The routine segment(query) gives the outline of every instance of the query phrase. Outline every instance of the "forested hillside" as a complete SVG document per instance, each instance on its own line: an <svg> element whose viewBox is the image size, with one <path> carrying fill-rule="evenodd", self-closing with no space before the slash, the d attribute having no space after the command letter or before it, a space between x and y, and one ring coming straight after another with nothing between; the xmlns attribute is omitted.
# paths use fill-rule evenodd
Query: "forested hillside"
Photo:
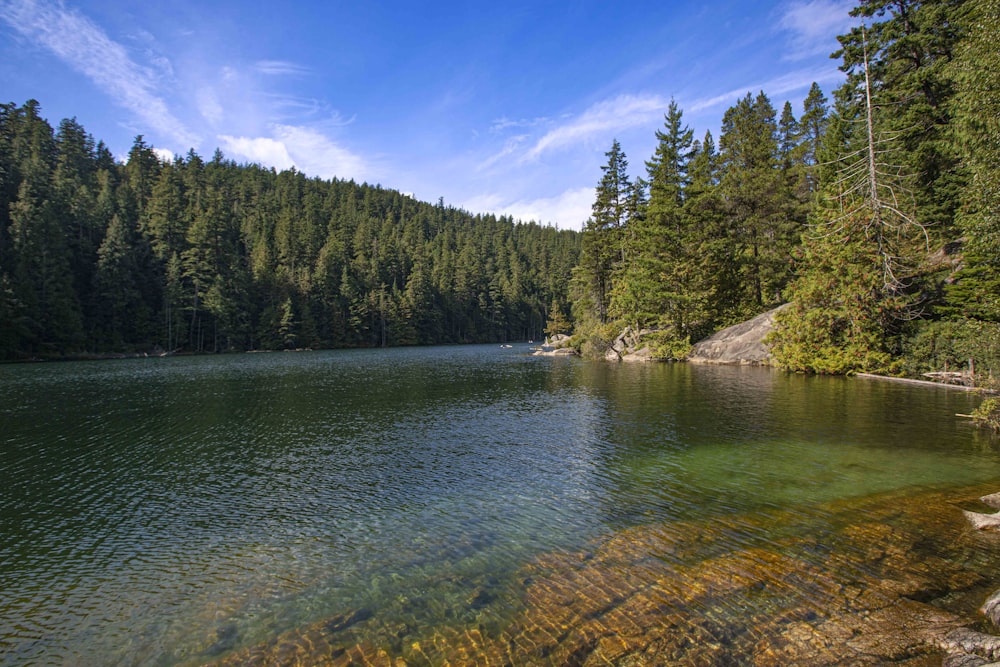
<svg viewBox="0 0 1000 667"><path fill-rule="evenodd" d="M829 97L814 83L798 115L787 101L779 113L765 92L749 93L725 113L718 142L708 132L699 141L676 104L670 104L643 178L629 178L627 157L617 141L612 144L583 237L581 263L573 275L577 346L599 355L624 326L655 329L649 340L662 358L683 358L692 341L789 300L795 305L778 315L778 329L770 341L776 361L787 369L839 373L861 370L919 373L967 364L970 358L980 360L980 372L1000 371L1000 155L1000 0L862 0L852 12L859 26L839 39L846 82Z"/></svg>
<svg viewBox="0 0 1000 667"><path fill-rule="evenodd" d="M382 187L310 178L293 170L279 173L258 166L234 164L217 152L208 162L193 152L164 163L139 136L125 161L120 163L75 120L63 120L55 131L43 117L38 102L0 105L0 360L128 351L214 351L501 341L541 337L552 308L566 307L569 277L579 253L579 233L468 212L421 202Z"/></svg>

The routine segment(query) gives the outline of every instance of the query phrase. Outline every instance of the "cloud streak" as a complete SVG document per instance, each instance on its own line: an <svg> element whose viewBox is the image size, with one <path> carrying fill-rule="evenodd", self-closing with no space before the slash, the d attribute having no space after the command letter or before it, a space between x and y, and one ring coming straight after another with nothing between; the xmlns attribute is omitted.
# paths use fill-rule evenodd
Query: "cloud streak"
<svg viewBox="0 0 1000 667"><path fill-rule="evenodd" d="M694 100L684 110L693 113L713 108L726 103L733 103L748 93L754 93L761 90L771 98L793 91L807 88L814 82L822 84L842 81L843 75L833 64L829 67L801 70L789 73L761 83L739 87L711 97Z"/></svg>
<svg viewBox="0 0 1000 667"><path fill-rule="evenodd" d="M786 6L779 21L779 27L790 33L790 50L786 59L796 60L834 50L837 44L832 36L847 32L855 21L848 14L855 3L843 0L795 0Z"/></svg>
<svg viewBox="0 0 1000 667"><path fill-rule="evenodd" d="M262 60L255 63L255 70L262 74L274 76L299 76L311 73L310 69L292 62L277 60Z"/></svg>
<svg viewBox="0 0 1000 667"><path fill-rule="evenodd" d="M78 12L36 0L20 0L0 4L0 17L28 39L48 49L67 65L83 74L114 99L116 103L133 113L142 123L160 132L186 147L197 145L198 139L169 109L164 99L157 94L156 77L153 69L139 65L132 60L124 47L110 38L103 30ZM171 71L159 62L159 69Z"/></svg>
<svg viewBox="0 0 1000 667"><path fill-rule="evenodd" d="M524 154L522 161L526 162L538 159L543 153L559 150L611 132L623 130L651 123L663 114L669 101L658 95L630 95L626 94L596 103L568 122L546 133Z"/></svg>

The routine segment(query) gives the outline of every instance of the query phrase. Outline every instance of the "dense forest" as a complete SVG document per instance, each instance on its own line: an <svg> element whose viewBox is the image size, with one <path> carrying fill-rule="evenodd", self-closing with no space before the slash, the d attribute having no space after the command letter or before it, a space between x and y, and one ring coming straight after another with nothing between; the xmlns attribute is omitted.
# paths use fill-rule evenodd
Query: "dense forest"
<svg viewBox="0 0 1000 667"><path fill-rule="evenodd" d="M718 329L785 303L770 343L777 363L790 370L836 373L864 370L912 374L958 367L975 358L980 372L1000 371L1000 163L1000 0L863 0L851 11L859 26L837 39L846 82L829 97L814 83L798 115L787 101L779 112L765 93L748 94L724 113L718 144L710 132L699 139L684 123L682 110L672 102L643 177L630 178L627 157L617 140L611 145L584 233L581 258L573 279L574 344L585 353L600 355L624 326L653 331L647 338L661 358L683 358L692 343Z"/></svg>
<svg viewBox="0 0 1000 667"><path fill-rule="evenodd" d="M764 91L749 93L724 113L719 136L694 134L677 103L670 103L643 176L632 178L623 146L613 141L582 233L416 201L391 189L230 162L218 152L207 162L194 152L163 162L140 135L122 162L72 118L52 129L35 102L0 105L0 360L134 351L212 351L504 341L570 332L579 351L599 356L625 326L644 332L659 358L682 359L695 340L786 302L770 342L776 362L786 369L834 374L863 370L910 374L958 367L975 358L980 372L1000 371L1000 119L1000 0L860 0L852 12L858 27L838 38L845 83L828 96L814 83L797 115L788 101L778 110Z"/></svg>
<svg viewBox="0 0 1000 667"><path fill-rule="evenodd" d="M579 253L580 233L492 216L472 215L439 202L435 206L378 186L309 178L294 170L280 172L226 160L219 151L207 162L193 151L166 163L138 136L123 163L73 119L63 120L54 131L33 100L22 105L0 105L0 359L67 357L114 352L191 352L500 341L539 338L554 310L568 307L567 286Z"/></svg>

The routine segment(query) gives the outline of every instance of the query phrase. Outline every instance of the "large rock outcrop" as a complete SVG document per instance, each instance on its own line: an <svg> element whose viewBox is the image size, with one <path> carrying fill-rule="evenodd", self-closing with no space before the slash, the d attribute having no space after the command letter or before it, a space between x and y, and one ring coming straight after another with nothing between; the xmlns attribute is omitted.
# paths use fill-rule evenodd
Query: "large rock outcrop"
<svg viewBox="0 0 1000 667"><path fill-rule="evenodd" d="M786 304L751 319L720 331L694 345L687 358L689 362L698 363L732 365L770 365L771 354L764 342L765 337L774 329L774 316L790 304Z"/></svg>

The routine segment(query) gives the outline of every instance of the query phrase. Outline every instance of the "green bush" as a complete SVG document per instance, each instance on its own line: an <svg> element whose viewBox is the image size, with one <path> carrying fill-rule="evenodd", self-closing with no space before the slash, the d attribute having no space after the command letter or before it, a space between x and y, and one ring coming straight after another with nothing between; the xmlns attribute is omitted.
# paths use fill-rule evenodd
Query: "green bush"
<svg viewBox="0 0 1000 667"><path fill-rule="evenodd" d="M928 322L923 325L906 341L903 352L903 370L908 376L917 377L924 373L948 369L957 371L968 367L969 358L974 360L977 386L989 386L993 377L1000 373L1000 324L967 319L964 320Z"/></svg>
<svg viewBox="0 0 1000 667"><path fill-rule="evenodd" d="M972 416L977 425L981 427L987 427L996 432L1000 432L1000 399L995 397L991 397L986 399L973 411Z"/></svg>
<svg viewBox="0 0 1000 667"><path fill-rule="evenodd" d="M645 335L641 339L641 344L648 346L654 359L671 360L681 360L686 358L693 346L686 336L678 336L674 330L670 328L653 332Z"/></svg>

